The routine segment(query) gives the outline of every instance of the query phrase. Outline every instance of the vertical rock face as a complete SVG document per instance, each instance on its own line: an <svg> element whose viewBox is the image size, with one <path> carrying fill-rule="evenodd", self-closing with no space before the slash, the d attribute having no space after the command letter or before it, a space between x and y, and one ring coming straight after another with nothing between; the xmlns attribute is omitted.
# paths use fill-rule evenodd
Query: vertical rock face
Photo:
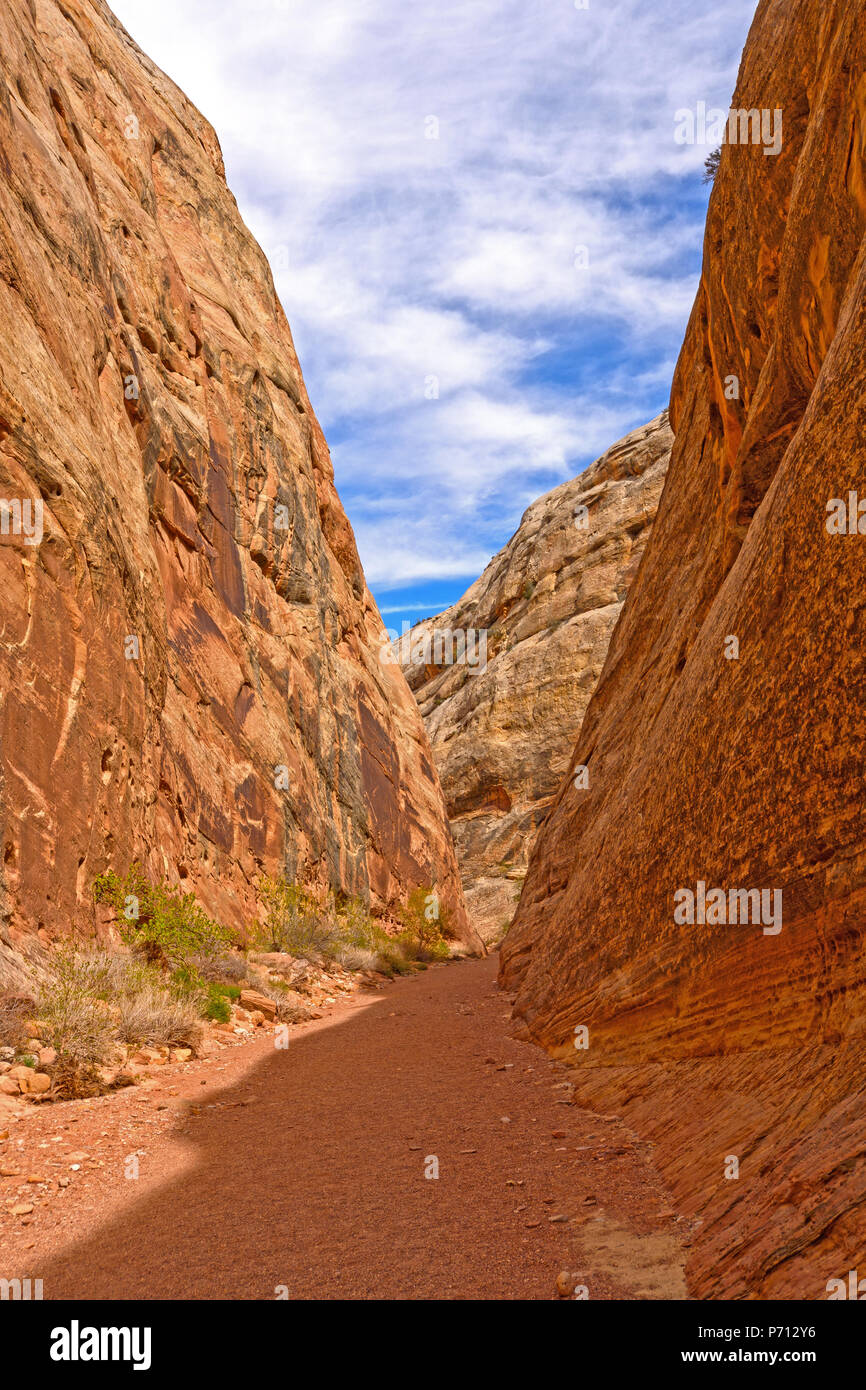
<svg viewBox="0 0 866 1390"><path fill-rule="evenodd" d="M666 414L615 444L585 472L540 498L526 512L516 533L457 604L444 613L417 625L400 643L403 669L421 707L446 799L471 918L485 939L494 939L510 922L534 837L567 768L581 720L604 663L610 637L649 535L664 480L672 438ZM471 631L486 633L486 663L436 664L436 634ZM469 639L467 650L472 659L480 639ZM440 636L439 658L448 648Z"/></svg>
<svg viewBox="0 0 866 1390"><path fill-rule="evenodd" d="M681 1201L699 1222L689 1272L696 1295L827 1298L826 1284L866 1258L866 1051L862 1024L866 1008L866 801L863 794L866 681L866 505L859 530L830 534L827 502L866 496L866 160L866 6L859 0L762 0L746 46L733 106L783 110L785 139L778 157L765 156L760 146L726 144L710 203L702 278L673 386L671 417L676 436L664 495L638 578L630 593L571 762L589 767L589 790L578 791L566 777L535 850L513 930L504 944L502 970L528 1034L576 1065L577 1096L620 1107L651 1140ZM675 893L709 888L780 890L782 928L707 922L675 920ZM589 1047L575 1051L578 1026L589 1028ZM739 1160L739 1179L724 1171L730 1155ZM739 399L730 399L729 377L739 380Z"/></svg>
<svg viewBox="0 0 866 1390"><path fill-rule="evenodd" d="M381 625L336 491L327 448L309 400L265 257L239 218L212 127L136 47L100 0L5 0L0 16L0 497L14 504L0 540L3 913L9 930L67 928L89 917L88 887L98 871L140 856L154 873L182 883L228 924L241 925L254 912L253 880L263 870L319 879L386 908L417 884L436 883L464 939L471 942L440 788L416 706L397 667L379 661Z"/></svg>

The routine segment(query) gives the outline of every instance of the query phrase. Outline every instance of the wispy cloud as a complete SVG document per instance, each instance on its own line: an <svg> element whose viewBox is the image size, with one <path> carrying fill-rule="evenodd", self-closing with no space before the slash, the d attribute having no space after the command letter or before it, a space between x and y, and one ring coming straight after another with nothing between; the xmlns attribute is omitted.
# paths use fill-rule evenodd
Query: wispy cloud
<svg viewBox="0 0 866 1390"><path fill-rule="evenodd" d="M699 177L706 149L674 143L674 112L699 100L726 107L755 0L733 0L695 12L694 0L592 0L585 11L564 0L414 0L185 0L114 0L114 8L133 36L194 100L219 130L229 179L244 216L271 259L315 407L330 440L338 482L373 590L384 592L442 578L460 588L506 540L530 500L585 465L614 439L661 408L696 286L706 197Z"/></svg>

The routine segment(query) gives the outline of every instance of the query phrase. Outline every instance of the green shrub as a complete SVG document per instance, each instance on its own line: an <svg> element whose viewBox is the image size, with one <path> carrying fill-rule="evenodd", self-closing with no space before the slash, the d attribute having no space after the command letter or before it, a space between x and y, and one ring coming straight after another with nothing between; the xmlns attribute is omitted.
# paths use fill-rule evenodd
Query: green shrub
<svg viewBox="0 0 866 1390"><path fill-rule="evenodd" d="M219 991L219 987L212 984L208 986L203 1009L203 1016L213 1022L228 1023L231 1018L231 1005L229 999Z"/></svg>
<svg viewBox="0 0 866 1390"><path fill-rule="evenodd" d="M383 974L391 978L395 975L403 975L413 973L414 967L410 962L405 952L403 945L393 938L387 947L381 948L377 954L377 969Z"/></svg>
<svg viewBox="0 0 866 1390"><path fill-rule="evenodd" d="M370 914L365 904L357 897L345 901L337 910L335 927L340 946L338 957L343 956L348 960L357 958L359 965L345 967L360 969L369 968L365 962L367 957L374 956L379 950L388 946L392 939L381 925Z"/></svg>
<svg viewBox="0 0 866 1390"><path fill-rule="evenodd" d="M196 901L194 896L163 884L151 884L138 864L133 864L123 879L111 871L100 875L93 884L94 900L112 905L117 913L123 942L141 950L151 962L164 965L171 970L190 967L191 960L223 954L233 939L231 932L209 918Z"/></svg>
<svg viewBox="0 0 866 1390"><path fill-rule="evenodd" d="M440 904L436 891L428 887L419 886L410 893L407 903L399 909L399 915L405 929L401 936L405 950L413 952L417 960L428 960L446 959L449 954L447 937L451 935L450 916L447 909Z"/></svg>
<svg viewBox="0 0 866 1390"><path fill-rule="evenodd" d="M257 935L261 950L285 952L301 958L329 957L350 970L378 970L388 975L407 973L427 962L449 957L448 939L451 935L448 910L439 905L438 896L433 888L417 887L410 895L407 904L397 909L403 931L392 936L372 915L361 898L347 898L337 903L332 894L323 902L298 885L279 879L265 878L260 885L260 895L265 907L265 920Z"/></svg>
<svg viewBox="0 0 866 1390"><path fill-rule="evenodd" d="M264 925L258 934L262 949L285 952L297 957L312 959L323 957L335 960L349 970L380 969L380 959L399 955L404 966L401 949L380 923L372 917L366 904L358 897L342 899L339 904L331 893L323 902L301 886L279 879L267 878L259 885L266 912Z"/></svg>

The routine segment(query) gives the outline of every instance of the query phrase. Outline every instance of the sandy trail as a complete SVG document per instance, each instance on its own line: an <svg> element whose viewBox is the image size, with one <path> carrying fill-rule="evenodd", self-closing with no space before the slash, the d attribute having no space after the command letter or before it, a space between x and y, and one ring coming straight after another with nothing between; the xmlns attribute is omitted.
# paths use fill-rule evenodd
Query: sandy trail
<svg viewBox="0 0 866 1390"><path fill-rule="evenodd" d="M327 1017L291 1031L289 1048L277 1050L272 1037L247 1043L214 1060L191 1062L139 1088L89 1102L29 1108L18 1123L1 1122L0 1169L14 1167L18 1174L0 1181L2 1274L43 1278L44 1298L153 1299L273 1299L280 1288L301 1299L549 1299L559 1270L579 1272L591 1298L685 1297L682 1268L688 1225L675 1215L652 1163L652 1150L618 1122L569 1105L567 1071L509 1035L508 1002L495 985L496 959L441 966L334 1006ZM46 1181L28 1186L35 1211L24 1219L6 1214L28 1174ZM138 1156L139 1179L127 1178L132 1153ZM424 1177L436 1156L439 1178Z"/></svg>

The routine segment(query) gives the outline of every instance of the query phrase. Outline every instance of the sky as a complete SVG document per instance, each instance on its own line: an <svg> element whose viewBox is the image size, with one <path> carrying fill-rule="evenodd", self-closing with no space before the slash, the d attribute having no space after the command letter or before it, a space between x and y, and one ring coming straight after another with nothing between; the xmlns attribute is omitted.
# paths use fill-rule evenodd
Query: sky
<svg viewBox="0 0 866 1390"><path fill-rule="evenodd" d="M269 257L312 402L330 445L339 493L355 531L365 574L390 630L440 611L458 598L511 536L532 500L581 471L618 438L664 409L700 270L707 191L702 175L709 147L675 141L675 112L705 104L728 109L754 0L486 0L109 0L133 38L193 100L219 133L229 183L245 221Z"/></svg>

